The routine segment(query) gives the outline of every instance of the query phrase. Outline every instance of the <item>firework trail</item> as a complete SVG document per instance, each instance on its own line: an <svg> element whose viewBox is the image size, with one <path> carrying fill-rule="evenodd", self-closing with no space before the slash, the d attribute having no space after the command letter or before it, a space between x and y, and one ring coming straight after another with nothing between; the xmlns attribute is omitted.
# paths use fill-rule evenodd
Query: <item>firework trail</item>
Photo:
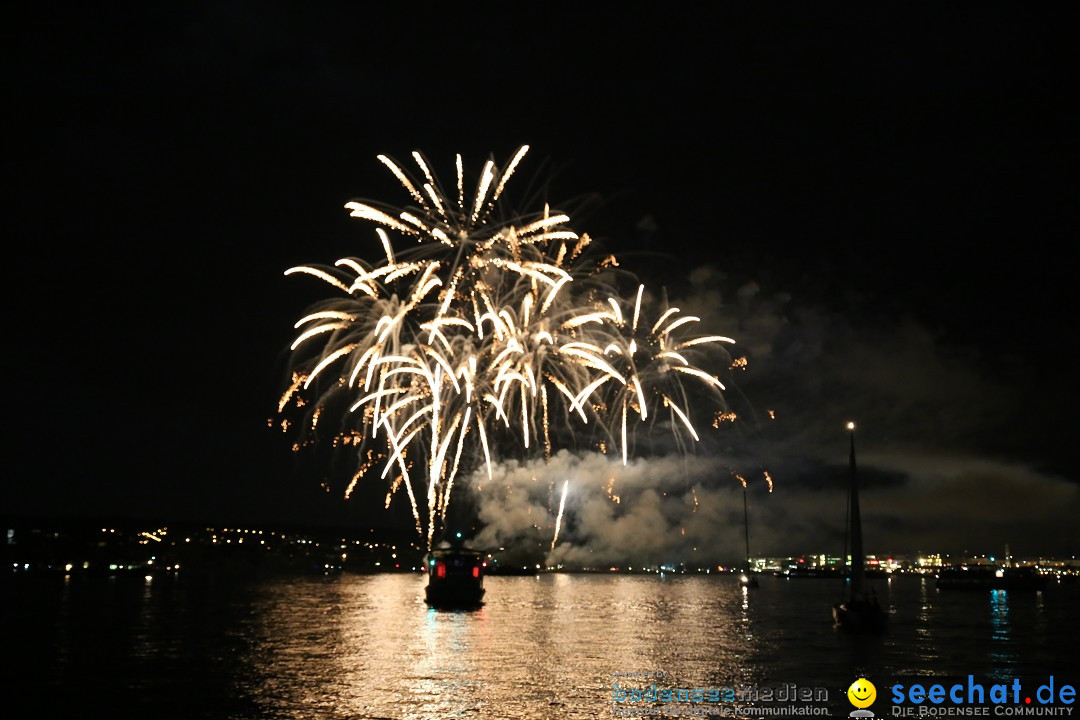
<svg viewBox="0 0 1080 720"><path fill-rule="evenodd" d="M565 480L564 482L557 515L555 525L553 536L550 549L553 551L557 543L562 521L569 481L570 480Z"/></svg>
<svg viewBox="0 0 1080 720"><path fill-rule="evenodd" d="M294 450L316 440L319 419L329 412L342 420L333 444L351 446L358 454L357 470L345 492L347 498L358 482L376 475L389 483L386 503L404 487L418 532L429 545L444 524L457 478L492 476L492 463L513 453L550 455L553 443L618 451L625 463L633 448L636 427L668 423L681 444L698 440L685 382L696 384L713 403L724 410L723 383L696 363L712 356L721 368L731 364L724 347L731 338L693 333L697 318L663 306L647 319L643 287L638 283L629 301L619 292L633 277L611 256L595 258L587 235L572 231L569 217L546 206L531 216L507 213L500 202L505 187L529 148L523 145L501 170L490 160L483 166L472 199L466 197L464 164L457 155L455 191L448 196L419 151L412 154L415 171L386 156L378 156L408 194L412 203L400 209L374 202L348 202L351 215L373 225L383 256L374 262L347 256L330 265L303 265L287 269L285 275L307 275L331 286L336 295L314 305L294 326L298 333L291 347L292 378L278 405L279 414L301 413L297 423L281 420L282 430L298 429L301 437Z"/></svg>

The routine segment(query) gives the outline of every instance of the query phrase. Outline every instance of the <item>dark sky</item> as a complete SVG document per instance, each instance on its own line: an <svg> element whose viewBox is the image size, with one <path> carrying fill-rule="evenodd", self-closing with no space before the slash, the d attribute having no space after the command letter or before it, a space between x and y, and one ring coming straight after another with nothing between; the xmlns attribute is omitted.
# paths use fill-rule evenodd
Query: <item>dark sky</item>
<svg viewBox="0 0 1080 720"><path fill-rule="evenodd" d="M465 5L378 11L361 4L268 4L235 0L215 3L81 5L6 12L2 79L6 108L9 442L12 451L0 513L351 523L379 521L379 514L329 495L294 465L283 438L265 428L279 393L292 324L317 295L312 285L281 275L289 266L370 252L369 233L342 208L349 199L407 200L375 155L403 158L418 148L448 177L457 151L474 171L490 156L503 163L521 143L533 146L513 183L575 211L575 223L678 299L728 315L750 348L747 389L761 407L780 408L768 462L785 470L794 498L846 455L838 422L859 416L869 472L899 482L908 501L937 491L1000 508L999 523L1009 527L1010 492L1052 499L1029 510L1041 528L1078 509L1071 414L1076 395L1075 274L1078 193L1076 11L1013 3L894 10L747 4L631 12L613 7ZM1076 551L1076 533L1056 528L1045 546ZM1001 470L992 480L970 475L980 462Z"/></svg>

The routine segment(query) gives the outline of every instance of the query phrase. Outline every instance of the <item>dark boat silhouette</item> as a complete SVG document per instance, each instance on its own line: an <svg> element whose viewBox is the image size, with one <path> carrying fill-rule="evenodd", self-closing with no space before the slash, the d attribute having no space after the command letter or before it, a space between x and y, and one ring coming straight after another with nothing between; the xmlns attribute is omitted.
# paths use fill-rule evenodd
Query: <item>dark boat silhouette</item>
<svg viewBox="0 0 1080 720"><path fill-rule="evenodd" d="M798 579L809 578L813 579L822 578L845 578L849 575L843 571L837 568L829 567L792 567L785 570L779 574L791 579Z"/></svg>
<svg viewBox="0 0 1080 720"><path fill-rule="evenodd" d="M881 608L875 595L867 590L860 510L855 452L854 423L849 423L850 443L848 508L848 528L851 544L851 570L843 588L844 595L841 601L833 605L832 613L835 624L842 629L861 632L874 632L883 630L888 615Z"/></svg>
<svg viewBox="0 0 1080 720"><path fill-rule="evenodd" d="M950 568L941 571L937 578L936 588L946 590L999 590L1032 591L1044 590L1050 584L1050 578L1041 574L1035 568L1004 568L989 567L985 568Z"/></svg>
<svg viewBox="0 0 1080 720"><path fill-rule="evenodd" d="M475 609L482 606L485 590L483 584L485 562L480 551L467 548L462 544L444 542L438 547L430 551L426 558L425 567L429 577L425 592L425 601L430 607L438 609Z"/></svg>

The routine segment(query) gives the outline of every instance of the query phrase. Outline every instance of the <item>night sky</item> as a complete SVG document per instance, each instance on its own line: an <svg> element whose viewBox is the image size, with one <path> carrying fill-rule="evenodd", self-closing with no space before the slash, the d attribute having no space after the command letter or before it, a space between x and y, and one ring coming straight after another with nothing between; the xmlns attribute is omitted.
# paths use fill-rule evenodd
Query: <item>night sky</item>
<svg viewBox="0 0 1080 720"><path fill-rule="evenodd" d="M318 284L282 274L290 266L374 253L371 231L342 207L360 196L403 205L408 198L375 157L422 151L446 178L459 151L474 174L489 157L504 164L521 143L532 147L514 180L515 193L551 201L627 266L736 337L751 362L739 387L754 407L777 414L741 446L709 444L695 456L711 469L758 463L773 470L777 492L756 502L774 527L758 536L769 551L797 551L831 536L814 531L844 511L826 491L846 462L845 420L858 419L867 514L883 531L867 544L905 549L1014 547L1017 552L1077 552L1080 491L1075 461L1075 263L1078 187L1076 11L1007 3L895 10L772 4L629 12L616 7L465 5L378 11L364 4L282 5L235 1L207 3L49 6L5 14L4 56L7 288L8 465L0 492L0 514L35 517L146 517L213 522L391 524L394 514L326 492L267 424L281 391L293 323L322 291Z"/></svg>

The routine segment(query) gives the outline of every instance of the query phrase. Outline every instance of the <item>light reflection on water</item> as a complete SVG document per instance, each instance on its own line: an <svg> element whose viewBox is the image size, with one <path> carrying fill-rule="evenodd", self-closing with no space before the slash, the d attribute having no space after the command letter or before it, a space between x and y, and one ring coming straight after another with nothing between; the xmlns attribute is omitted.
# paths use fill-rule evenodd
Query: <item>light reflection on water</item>
<svg viewBox="0 0 1080 720"><path fill-rule="evenodd" d="M832 581L762 578L760 588L746 590L731 576L546 575L486 578L487 605L475 612L434 612L423 603L423 575L346 575L322 577L156 578L152 582L82 578L22 587L17 610L24 622L11 647L28 659L26 674L15 678L47 694L63 687L74 707L85 708L107 697L115 716L266 718L569 718L611 715L612 672L658 670L667 673L659 685L673 687L775 686L784 683L827 688L834 708L847 712L842 693L856 676L884 682L973 675L991 678L1060 674L1071 666L1078 630L1073 616L1077 587L1055 587L1045 593L942 593L921 577L874 583L875 590L891 614L889 631L882 637L852 637L833 629L829 610L840 590Z"/></svg>
<svg viewBox="0 0 1080 720"><path fill-rule="evenodd" d="M1009 614L1010 593L1004 590L991 590L989 594L989 599L991 619L991 635L990 656L996 672L991 675L995 680L1006 680L1013 675L1017 663L1017 659L1013 651L1013 644Z"/></svg>

